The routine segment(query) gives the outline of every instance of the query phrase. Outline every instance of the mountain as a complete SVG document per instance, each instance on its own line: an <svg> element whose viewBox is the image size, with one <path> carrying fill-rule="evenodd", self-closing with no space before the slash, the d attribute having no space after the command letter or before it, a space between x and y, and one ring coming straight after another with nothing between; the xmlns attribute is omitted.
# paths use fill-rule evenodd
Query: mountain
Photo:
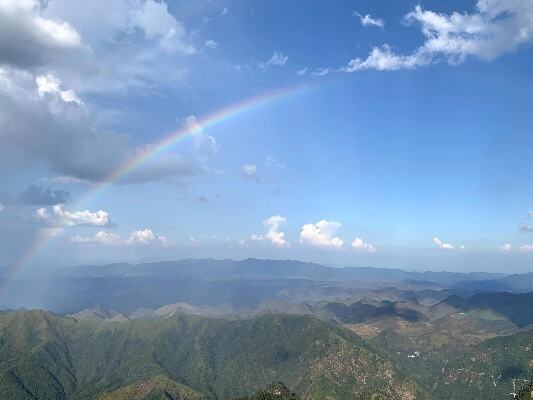
<svg viewBox="0 0 533 400"><path fill-rule="evenodd" d="M387 282L416 281L432 284L454 285L461 282L470 281L475 282L487 280L498 280L506 277L506 274L478 272L465 273L424 271L426 272L407 271L395 268L382 268L360 267L333 268L314 263L291 260L265 260L252 258L238 261L227 259L223 260L207 259L192 259L138 264L134 265L125 263L112 264L99 266L82 266L60 270L62 276L93 277L156 276L165 276L177 274L212 280L221 279L304 279L328 281L372 281Z"/></svg>
<svg viewBox="0 0 533 400"><path fill-rule="evenodd" d="M410 377L396 368L386 356L379 355L367 342L342 327L328 324L310 316L267 315L253 319L230 321L195 316L177 315L163 319L132 320L119 323L108 321L81 321L41 311L4 312L0 317L0 398L13 399L54 399L87 400L105 396L119 396L134 392L141 396L172 389L182 393L187 389L198 393L208 399L226 399L247 395L281 378L304 399L342 399L373 396L390 399L428 399L429 395Z"/></svg>
<svg viewBox="0 0 533 400"><path fill-rule="evenodd" d="M453 400L459 400L489 398L500 399L510 398L510 393L516 392L518 387L530 381L533 375L533 329L511 335L488 340L473 347L461 357L446 365L440 378L435 385L435 394L437 398Z"/></svg>
<svg viewBox="0 0 533 400"><path fill-rule="evenodd" d="M98 400L203 400L204 396L197 392L182 384L177 383L164 375L158 375L147 380L138 382L132 384L100 396Z"/></svg>
<svg viewBox="0 0 533 400"><path fill-rule="evenodd" d="M333 321L345 324L354 324L384 317L395 316L399 317L408 321L417 321L426 319L424 314L414 309L415 305L411 307L404 302L398 302L384 301L373 304L363 301L359 301L351 304L337 303L328 303L316 311L316 316L322 319Z"/></svg>
<svg viewBox="0 0 533 400"><path fill-rule="evenodd" d="M298 396L292 391L282 382L275 382L267 387L265 390L261 390L250 396L240 397L233 400L300 400Z"/></svg>
<svg viewBox="0 0 533 400"><path fill-rule="evenodd" d="M495 293L481 293L475 294L467 298L463 298L458 296L451 296L443 300L440 304L450 306L460 311L466 312L473 310L488 310L494 313L505 317L519 327L524 327L533 323L533 292L527 293L517 293L519 294L501 292Z"/></svg>

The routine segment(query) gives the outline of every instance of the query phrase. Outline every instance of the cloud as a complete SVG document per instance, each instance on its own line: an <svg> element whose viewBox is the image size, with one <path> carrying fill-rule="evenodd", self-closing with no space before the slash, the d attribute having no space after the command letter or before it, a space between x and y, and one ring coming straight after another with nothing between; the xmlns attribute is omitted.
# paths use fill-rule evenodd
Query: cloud
<svg viewBox="0 0 533 400"><path fill-rule="evenodd" d="M50 74L46 75L37 76L36 81L38 93L41 97L48 93L60 95L59 96L62 100L67 103L71 102L76 103L81 106L83 103L72 89L66 90L61 90L62 81Z"/></svg>
<svg viewBox="0 0 533 400"><path fill-rule="evenodd" d="M272 156L267 156L266 161L265 159L265 164L267 167L271 167L275 168L284 169L285 167L285 165L279 162L276 157Z"/></svg>
<svg viewBox="0 0 533 400"><path fill-rule="evenodd" d="M76 235L70 238L70 242L78 244L96 244L115 245L119 245L123 244L122 238L117 234L109 233L104 231L100 231L96 233L91 237L84 237L80 235Z"/></svg>
<svg viewBox="0 0 533 400"><path fill-rule="evenodd" d="M512 245L508 243L505 244L500 247L500 250L504 252L508 252L512 251Z"/></svg>
<svg viewBox="0 0 533 400"><path fill-rule="evenodd" d="M362 25L366 27L367 26L383 27L386 25L385 24L384 20L378 18L374 18L372 17L368 14L364 15L364 16L357 12L354 12L353 15L359 18Z"/></svg>
<svg viewBox="0 0 533 400"><path fill-rule="evenodd" d="M224 7L221 13L221 15L226 15L228 12L228 8L226 7Z"/></svg>
<svg viewBox="0 0 533 400"><path fill-rule="evenodd" d="M356 251L364 252L373 253L377 251L377 249L374 245L364 242L363 239L359 238L355 238L351 244L352 248Z"/></svg>
<svg viewBox="0 0 533 400"><path fill-rule="evenodd" d="M434 236L433 241L438 247L442 249L449 250L454 249L454 247L453 245L449 243L445 243L437 237L435 237Z"/></svg>
<svg viewBox="0 0 533 400"><path fill-rule="evenodd" d="M463 251L467 250L467 247L465 245L461 244L459 247L459 249Z"/></svg>
<svg viewBox="0 0 533 400"><path fill-rule="evenodd" d="M297 69L296 74L299 76L303 76L307 74L308 70L308 68L306 67L303 68L298 70Z"/></svg>
<svg viewBox="0 0 533 400"><path fill-rule="evenodd" d="M108 212L101 210L93 212L88 210L80 211L71 211L65 210L63 206L58 204L52 207L52 213L50 214L46 208L40 208L36 211L35 215L38 219L51 225L62 226L88 226L103 227L112 225Z"/></svg>
<svg viewBox="0 0 533 400"><path fill-rule="evenodd" d="M49 188L45 188L41 186L31 185L26 189L20 192L17 198L17 203L27 205L45 205L47 206L60 204L65 203L70 199L70 193L66 191L62 190L52 190Z"/></svg>
<svg viewBox="0 0 533 400"><path fill-rule="evenodd" d="M247 164L242 167L242 172L245 177L258 183L260 182L260 178L258 174L258 170L256 165L254 164Z"/></svg>
<svg viewBox="0 0 533 400"><path fill-rule="evenodd" d="M218 47L218 42L217 42L214 40L209 40L205 42L205 46L211 49L217 49Z"/></svg>
<svg viewBox="0 0 533 400"><path fill-rule="evenodd" d="M288 56L284 55L283 53L278 51L274 51L274 52L270 59L265 63L261 63L260 66L263 68L270 66L276 66L280 67L285 66L288 60Z"/></svg>
<svg viewBox="0 0 533 400"><path fill-rule="evenodd" d="M526 244L521 246L520 245L519 250L522 252L533 252L533 245Z"/></svg>
<svg viewBox="0 0 533 400"><path fill-rule="evenodd" d="M77 31L67 22L56 19L46 18L42 16L41 2L36 0L0 0L0 64L11 65L20 68L41 66L55 60L65 57L68 53L82 48L81 38Z"/></svg>
<svg viewBox="0 0 533 400"><path fill-rule="evenodd" d="M279 215L275 215L270 217L264 221L264 225L267 227L267 231L265 235L265 238L278 247L288 247L289 243L286 241L284 232L280 231L280 227L286 223L286 218Z"/></svg>
<svg viewBox="0 0 533 400"><path fill-rule="evenodd" d="M13 71L0 69L0 77L4 77L6 83L0 87L0 159L13 160L8 164L15 168L19 165L37 164L41 169L43 164L48 168L51 174L87 182L101 182L120 166L150 149L150 144L139 149L129 135L97 129L91 117L79 103L64 97L69 89L63 89L61 83L52 76L48 76L41 82L41 86L30 76ZM169 180L192 176L206 171L207 154L204 158L188 158L184 156L170 153L150 160L122 179L119 183L141 183L157 180ZM213 138L202 135L197 135L196 141L205 141L213 144Z"/></svg>
<svg viewBox="0 0 533 400"><path fill-rule="evenodd" d="M367 58L363 59L359 58L353 59L342 69L347 72L353 72L369 69L388 71L402 69L411 69L443 61L453 65L462 63L469 58L476 58L487 61L492 60L507 52L514 51L520 46L533 42L533 3L529 0L477 0L474 13L464 13L454 12L450 14L443 14L424 9L419 5L404 17L405 25L418 25L426 41L409 55L398 55L386 44L380 47L374 47Z"/></svg>
<svg viewBox="0 0 533 400"><path fill-rule="evenodd" d="M188 55L197 53L197 50L188 42L185 28L168 10L167 4L163 1L145 0L139 8L133 11L132 16L132 23L144 32L146 38L151 39L157 38L162 48L171 53L176 52L180 52Z"/></svg>
<svg viewBox="0 0 533 400"><path fill-rule="evenodd" d="M303 225L300 234L300 243L324 248L341 249L343 248L344 242L338 237L333 236L342 225L339 223L325 220L321 220L316 223L310 223Z"/></svg>
<svg viewBox="0 0 533 400"><path fill-rule="evenodd" d="M525 232L533 232L533 226L530 225L526 223L522 223L519 225L521 230Z"/></svg>
<svg viewBox="0 0 533 400"><path fill-rule="evenodd" d="M165 237L156 235L151 229L146 228L144 229L131 232L127 238L122 238L120 235L104 231L100 231L91 237L87 237L76 235L70 238L70 242L77 244L98 244L116 246L138 246L155 245L166 246L170 244L169 240Z"/></svg>

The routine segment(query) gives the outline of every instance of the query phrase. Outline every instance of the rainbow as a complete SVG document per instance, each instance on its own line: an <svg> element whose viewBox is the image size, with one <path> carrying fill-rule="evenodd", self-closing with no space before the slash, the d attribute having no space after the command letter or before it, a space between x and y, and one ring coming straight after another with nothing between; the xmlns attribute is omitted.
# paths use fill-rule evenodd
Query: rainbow
<svg viewBox="0 0 533 400"><path fill-rule="evenodd" d="M79 209L117 182L146 162L167 151L177 144L194 135L201 130L213 128L229 120L246 113L273 103L299 94L308 90L309 85L298 85L278 89L234 103L224 108L218 110L199 119L193 124L189 125L166 136L161 140L120 165L84 195L75 205L74 209ZM10 274L12 276L29 263L42 248L51 241L54 235L39 234L36 239L14 266Z"/></svg>

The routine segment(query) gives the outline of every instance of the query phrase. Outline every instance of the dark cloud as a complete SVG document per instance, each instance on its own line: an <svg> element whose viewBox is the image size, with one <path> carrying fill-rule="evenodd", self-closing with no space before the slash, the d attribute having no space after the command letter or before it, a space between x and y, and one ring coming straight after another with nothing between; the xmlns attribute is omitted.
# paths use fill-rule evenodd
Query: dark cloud
<svg viewBox="0 0 533 400"><path fill-rule="evenodd" d="M4 90L0 89L0 156L15 158L24 165L43 161L54 174L95 182L106 180L109 175L126 162L137 157L140 150L134 145L132 138L128 135L96 129L82 104L66 101L61 98L61 93L46 93L42 96L37 95L34 82L24 81L22 86L18 81L22 78L13 75L6 77L11 80ZM119 183L142 183L150 181L178 179L200 173L205 169L200 160L173 155L159 157L141 166L123 178ZM25 89L20 91L17 85Z"/></svg>
<svg viewBox="0 0 533 400"><path fill-rule="evenodd" d="M31 185L25 190L20 192L17 198L17 203L24 205L44 205L42 206L61 204L65 203L69 200L71 196L69 192L64 190L52 190L49 188L45 188L41 186Z"/></svg>
<svg viewBox="0 0 533 400"><path fill-rule="evenodd" d="M522 223L519 225L521 230L525 232L533 232L533 226L530 225L525 223Z"/></svg>
<svg viewBox="0 0 533 400"><path fill-rule="evenodd" d="M18 1L4 2L0 9L0 64L9 65L19 68L27 68L40 66L65 57L73 52L85 51L81 44L81 38L75 29L66 22L45 18L40 14L41 6L39 1L25 0L27 1Z"/></svg>

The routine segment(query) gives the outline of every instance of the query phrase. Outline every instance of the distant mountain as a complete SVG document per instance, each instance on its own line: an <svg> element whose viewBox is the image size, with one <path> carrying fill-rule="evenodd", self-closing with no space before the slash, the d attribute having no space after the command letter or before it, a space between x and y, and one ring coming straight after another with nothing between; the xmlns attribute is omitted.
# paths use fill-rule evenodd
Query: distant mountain
<svg viewBox="0 0 533 400"><path fill-rule="evenodd" d="M128 320L128 317L121 313L115 310L107 310L98 305L97 307L82 310L76 313L67 315L77 320L90 321L104 321L102 320L121 322Z"/></svg>
<svg viewBox="0 0 533 400"><path fill-rule="evenodd" d="M407 281L452 286L461 282L470 281L495 280L505 278L506 274L477 272L467 273L441 272L412 272L394 268L349 267L345 268L333 268L314 263L291 260L273 260L247 259L240 261L231 260L199 259L184 259L184 260L138 264L133 265L124 263L98 266L82 266L60 270L63 276L94 277L155 276L181 274L206 279L304 279L326 281L364 281L397 282Z"/></svg>
<svg viewBox="0 0 533 400"><path fill-rule="evenodd" d="M448 306L464 312L474 310L487 310L505 317L519 327L524 327L533 323L533 292L529 293L478 293L466 298L460 297L455 295L447 298L434 307Z"/></svg>
<svg viewBox="0 0 533 400"><path fill-rule="evenodd" d="M315 311L315 315L319 318L326 320L338 322L344 324L355 324L385 317L399 317L408 321L418 321L426 319L425 315L415 309L416 305L411 305L404 302L399 302L383 301L372 304L362 301L350 304L338 303L329 303Z"/></svg>
<svg viewBox="0 0 533 400"><path fill-rule="evenodd" d="M49 399L87 400L96 398L119 399L131 394L141 399L166 391L175 396L179 393L198 393L208 400L225 399L248 395L281 378L304 399L347 399L352 398L429 399L429 395L410 377L396 368L385 356L378 355L371 346L356 335L338 326L327 324L309 316L291 316L269 315L254 319L233 321L180 315L163 319L136 320L119 323L104 321L80 321L40 311L19 311L0 314L0 398L14 400Z"/></svg>

